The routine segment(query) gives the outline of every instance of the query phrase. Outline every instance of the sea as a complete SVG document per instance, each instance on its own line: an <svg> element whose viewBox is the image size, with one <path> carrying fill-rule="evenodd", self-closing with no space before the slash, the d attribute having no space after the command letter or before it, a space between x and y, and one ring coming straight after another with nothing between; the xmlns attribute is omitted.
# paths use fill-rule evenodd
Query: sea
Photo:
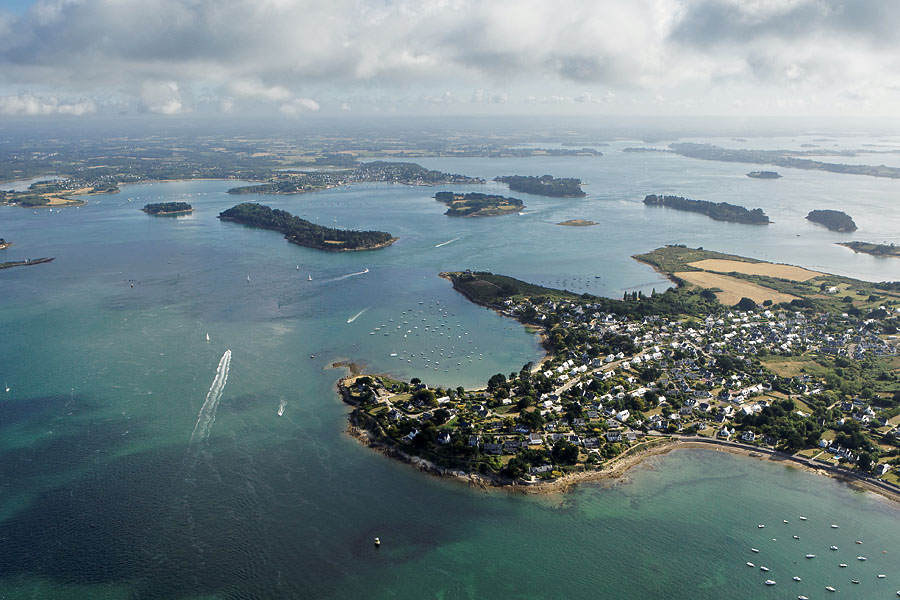
<svg viewBox="0 0 900 600"><path fill-rule="evenodd" d="M0 235L13 243L1 260L56 257L52 263L0 271L0 511L0 598L65 599L385 598L682 599L827 597L831 585L844 600L894 597L900 586L899 505L839 482L779 463L705 450L679 450L645 461L619 480L581 484L568 493L537 496L475 489L424 474L363 447L346 433L348 409L335 392L343 360L406 380L417 376L432 386L478 388L494 373L510 373L542 357L538 336L521 325L466 301L437 273L448 270L490 270L544 285L616 298L630 291L663 291L672 284L630 256L668 244L685 244L871 280L900 280L900 260L857 254L835 243L853 239L900 244L900 181L786 168L778 181L747 178L759 165L701 161L663 153L625 153L640 140L612 140L601 157L425 158L415 161L429 168L486 178L487 185L422 187L370 183L299 196L228 196L232 181L190 181L125 185L119 194L88 197L86 206L35 210L0 206ZM215 216L240 201L259 201L329 227L386 230L400 239L391 247L372 252L326 253L289 244L277 233L221 222ZM810 137L690 140L737 147L894 150L858 158L874 164L897 162L900 138ZM641 199L652 192L762 208L775 223L764 227L713 221L701 215L643 206ZM439 190L494 192L519 197L526 205L522 213L482 219L449 218L433 196ZM490 179L511 174L578 177L585 181L585 198L563 199L517 194ZM804 219L809 210L844 209L860 227L854 234L833 233ZM189 216L151 217L138 210L148 202L187 201L196 209ZM591 219L596 227L559 227L568 219Z"/></svg>

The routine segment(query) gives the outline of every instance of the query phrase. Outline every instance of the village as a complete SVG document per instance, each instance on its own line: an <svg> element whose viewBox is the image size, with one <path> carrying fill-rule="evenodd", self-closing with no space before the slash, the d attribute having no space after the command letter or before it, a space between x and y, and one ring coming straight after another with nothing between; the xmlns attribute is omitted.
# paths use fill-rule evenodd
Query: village
<svg viewBox="0 0 900 600"><path fill-rule="evenodd" d="M898 356L897 338L879 319L792 309L787 304L745 311L729 307L708 315L650 315L637 318L605 311L609 302L595 303L588 298L537 301L517 295L492 306L504 315L528 323L544 325L553 352L538 366L527 364L517 373L497 374L480 390L430 388L416 377L408 383L387 377L359 376L343 380L344 398L356 407L350 419L369 436L370 443L388 446L392 452L418 457L453 474L476 473L517 485L554 480L570 473L597 470L618 457L671 439L714 440L785 453L826 466L848 468L896 485L900 442L898 397L884 398L870 387L848 390L842 369L861 364L874 371ZM900 306L879 306L887 321L900 314ZM880 372L880 379L897 377L888 369Z"/></svg>

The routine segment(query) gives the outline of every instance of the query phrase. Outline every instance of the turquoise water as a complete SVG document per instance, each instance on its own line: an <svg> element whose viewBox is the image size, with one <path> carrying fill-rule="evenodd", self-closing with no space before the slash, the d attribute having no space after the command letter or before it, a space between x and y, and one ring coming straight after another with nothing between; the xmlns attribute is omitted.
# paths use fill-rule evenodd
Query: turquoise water
<svg viewBox="0 0 900 600"><path fill-rule="evenodd" d="M0 398L0 598L223 598L227 597L542 598L688 598L821 596L825 584L840 588L842 598L888 597L900 587L896 549L898 509L837 483L791 468L704 451L681 451L653 460L616 485L588 484L565 496L540 498L471 490L418 473L361 447L344 433L347 412L333 390L341 371L327 368L334 360L355 360L374 370L444 385L476 387L497 371L507 373L540 356L538 340L519 325L461 299L436 272L464 268L488 269L552 285L618 297L625 290L668 287L657 274L627 257L668 242L679 242L876 279L900 279L900 262L866 257L832 245L844 239L802 219L810 208L843 207L861 226L854 239L890 240L900 223L892 204L898 182L799 171L773 183L750 180L746 166L615 151L621 142L596 159L428 159L424 165L484 177L513 173L576 176L588 181L586 199L566 200L529 197L523 215L479 220L449 219L429 189L373 184L296 197L265 197L264 202L330 226L387 229L401 240L378 252L328 254L289 245L279 235L217 221L216 214L237 202L224 193L232 182L187 182L126 186L120 194L90 199L89 205L50 212L0 208L0 235L14 242L3 260L55 255L54 263L0 272L0 377L11 389ZM764 229L714 222L696 215L644 208L639 201L653 191L762 207L777 223ZM184 199L196 207L190 217L151 218L137 210L147 202ZM765 558L778 587L764 588L762 573L743 564ZM564 228L554 224L575 217L598 221L597 228ZM794 593L793 573L811 585ZM840 546L842 561L826 550L832 542ZM865 548L869 562L856 562L857 548ZM385 543L377 552L370 542L377 534Z"/></svg>

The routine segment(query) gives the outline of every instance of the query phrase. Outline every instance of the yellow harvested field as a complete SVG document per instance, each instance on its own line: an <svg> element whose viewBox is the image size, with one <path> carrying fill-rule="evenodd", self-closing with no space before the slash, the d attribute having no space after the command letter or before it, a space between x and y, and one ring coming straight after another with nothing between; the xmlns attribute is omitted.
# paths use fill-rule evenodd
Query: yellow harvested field
<svg viewBox="0 0 900 600"><path fill-rule="evenodd" d="M768 276L793 281L803 282L821 275L821 273L790 265L776 264L764 262L756 263L719 259L707 259L687 264L691 266L708 271L723 273L735 272L750 275Z"/></svg>
<svg viewBox="0 0 900 600"><path fill-rule="evenodd" d="M730 306L736 304L744 297L749 298L759 304L769 299L774 303L789 302L797 298L797 297L726 275L702 271L675 272L676 276L690 283L703 288L719 288L722 292L716 292L716 296L722 304Z"/></svg>

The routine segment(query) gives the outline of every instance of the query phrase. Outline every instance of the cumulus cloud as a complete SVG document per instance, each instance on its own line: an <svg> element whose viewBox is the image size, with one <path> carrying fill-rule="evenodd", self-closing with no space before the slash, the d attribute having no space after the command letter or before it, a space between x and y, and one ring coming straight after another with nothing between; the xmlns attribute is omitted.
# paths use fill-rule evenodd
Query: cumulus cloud
<svg viewBox="0 0 900 600"><path fill-rule="evenodd" d="M292 117L296 117L305 112L314 112L320 110L320 105L314 100L307 98L296 98L290 102L282 104L280 107L280 111L285 115Z"/></svg>
<svg viewBox="0 0 900 600"><path fill-rule="evenodd" d="M147 82L143 83L140 89L140 97L143 109L152 113L167 115L173 115L183 113L188 111L182 101L178 83L171 81L164 81L160 82Z"/></svg>
<svg viewBox="0 0 900 600"><path fill-rule="evenodd" d="M895 50L900 42L900 3L895 0L640 0L606 0L602 2L527 0L249 0L36 0L28 12L0 17L0 88L26 89L52 81L62 93L95 95L104 84L108 91L133 90L132 99L149 112L175 114L191 110L191 89L204 86L214 90L234 108L265 105L291 116L314 109L303 101L310 96L386 93L394 103L417 97L423 104L448 103L444 89L465 98L469 90L505 89L516 93L474 92L468 106L507 102L513 97L564 103L575 97L585 106L604 101L603 89L614 88L620 94L694 94L707 97L710 89L747 84L774 97L787 85L800 91L833 93L900 78L900 65ZM585 89L592 97L578 96ZM328 103L339 109L341 101Z"/></svg>
<svg viewBox="0 0 900 600"><path fill-rule="evenodd" d="M63 115L82 116L88 114L95 113L97 109L95 101L88 99L82 99L74 102L60 101L54 97L41 98L32 94L25 93L16 95L0 97L0 115L9 116L36 116Z"/></svg>

